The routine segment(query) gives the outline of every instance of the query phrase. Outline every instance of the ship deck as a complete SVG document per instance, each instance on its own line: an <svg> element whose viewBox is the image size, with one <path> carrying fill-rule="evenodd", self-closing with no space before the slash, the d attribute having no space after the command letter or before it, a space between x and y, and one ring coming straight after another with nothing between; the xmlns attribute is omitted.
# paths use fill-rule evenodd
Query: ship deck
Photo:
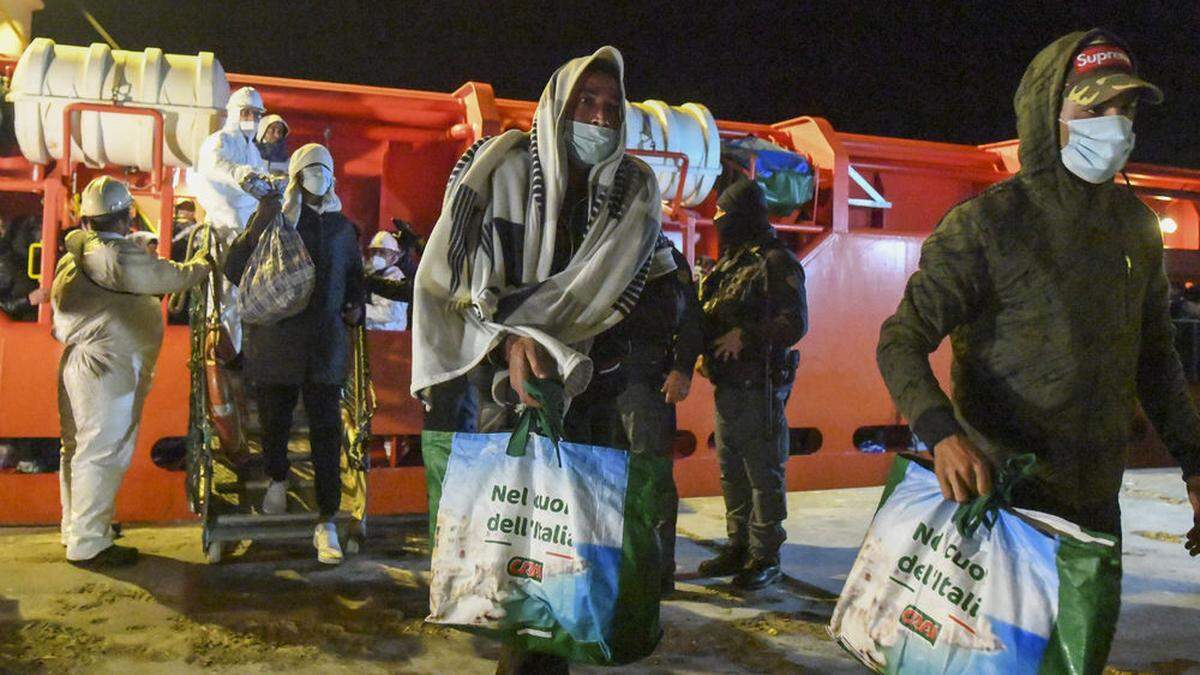
<svg viewBox="0 0 1200 675"><path fill-rule="evenodd" d="M63 563L57 531L47 528L0 529L0 672L183 673L209 671L248 673L275 671L338 673L411 672L492 673L498 645L453 629L426 625L428 561L423 525L417 521L376 520L366 550L336 569L319 566L308 545L242 545L217 566L204 563L198 524L127 526L123 543L141 548L143 559L133 568L103 573L84 571ZM694 569L724 533L720 498L690 498L681 503L678 590L663 606L664 640L655 654L640 663L619 669L577 667L579 673L866 673L829 638L824 628L878 499L880 487L791 493L789 499L788 541L783 551L786 580L773 588L754 594L737 593L725 580L696 579ZM1200 559L1188 559L1180 541L1192 518L1176 469L1129 471L1122 496L1126 527L1122 613L1108 673L1200 673L1196 628L1200 623Z"/></svg>

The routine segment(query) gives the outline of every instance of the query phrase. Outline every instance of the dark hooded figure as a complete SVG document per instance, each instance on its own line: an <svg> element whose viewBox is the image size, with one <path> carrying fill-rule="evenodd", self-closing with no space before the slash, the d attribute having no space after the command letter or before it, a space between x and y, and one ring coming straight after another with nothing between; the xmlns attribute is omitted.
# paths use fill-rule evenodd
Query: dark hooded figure
<svg viewBox="0 0 1200 675"><path fill-rule="evenodd" d="M700 573L706 576L734 575L734 585L751 590L765 587L780 578L779 550L786 536L782 524L786 516L786 464L789 447L785 411L799 355L790 348L805 335L808 326L804 271L794 256L773 234L762 189L754 182L745 178L729 186L719 197L716 223L721 257L700 286L707 344L704 370L715 386L716 410L716 442L727 514L728 543L716 557L701 564Z"/></svg>
<svg viewBox="0 0 1200 675"><path fill-rule="evenodd" d="M19 321L36 321L37 311L36 304L31 302L30 294L38 288L38 283L28 276L28 265L31 247L40 240L40 222L31 218L24 218L3 226L3 231L0 235L0 308L9 318Z"/></svg>
<svg viewBox="0 0 1200 675"><path fill-rule="evenodd" d="M898 407L922 441L934 449L935 470L945 498L962 502L991 491L994 466L1015 454L1034 453L1041 468L1038 478L1019 487L1014 504L1061 516L1085 528L1121 536L1118 498L1133 415L1138 400L1182 469L1197 520L1185 543L1192 555L1200 554L1200 423L1173 342L1158 220L1123 181L1114 181L1133 147L1133 118L1140 102L1157 103L1162 92L1138 77L1132 57L1114 36L1096 30L1069 34L1042 50L1029 65L1015 96L1021 167L1016 176L953 208L923 245L918 271L911 277L896 313L882 325L877 355L881 373ZM953 401L942 391L927 358L948 335L954 348ZM1096 641L1094 673L1103 668L1112 631Z"/></svg>

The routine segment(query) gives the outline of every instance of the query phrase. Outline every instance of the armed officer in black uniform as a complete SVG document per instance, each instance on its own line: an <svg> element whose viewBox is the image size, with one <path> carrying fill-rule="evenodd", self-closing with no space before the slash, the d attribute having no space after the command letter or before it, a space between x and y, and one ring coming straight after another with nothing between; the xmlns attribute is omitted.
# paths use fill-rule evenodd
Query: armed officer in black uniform
<svg viewBox="0 0 1200 675"><path fill-rule="evenodd" d="M800 356L792 347L805 335L808 326L804 271L795 257L774 235L761 187L745 178L728 187L720 196L715 221L721 254L711 274L702 281L700 294L707 342L703 370L715 385L716 413L716 439L726 511L728 542L716 557L701 563L699 570L703 576L735 575L733 585L750 591L762 588L780 579L779 550L786 536L782 524L786 516L786 463L788 456L788 426L784 411Z"/></svg>

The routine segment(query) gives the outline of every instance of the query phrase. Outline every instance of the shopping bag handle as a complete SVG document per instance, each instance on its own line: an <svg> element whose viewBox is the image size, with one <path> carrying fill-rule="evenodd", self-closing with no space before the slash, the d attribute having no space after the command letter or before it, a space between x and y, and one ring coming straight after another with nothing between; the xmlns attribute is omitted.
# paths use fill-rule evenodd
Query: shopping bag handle
<svg viewBox="0 0 1200 675"><path fill-rule="evenodd" d="M968 539L973 537L981 525L991 530L997 521L1001 509L1011 507L1015 494L1015 488L1036 473L1037 458L1033 453L1027 453L1010 458L1005 462L997 479L992 493L980 496L972 501L960 505L954 515L953 519L959 534Z"/></svg>
<svg viewBox="0 0 1200 675"><path fill-rule="evenodd" d="M508 443L507 454L513 457L524 457L530 434L535 433L551 439L557 451L563 435L564 398L562 384L554 380L530 378L524 382L525 392L541 405L537 408L526 406L521 413Z"/></svg>

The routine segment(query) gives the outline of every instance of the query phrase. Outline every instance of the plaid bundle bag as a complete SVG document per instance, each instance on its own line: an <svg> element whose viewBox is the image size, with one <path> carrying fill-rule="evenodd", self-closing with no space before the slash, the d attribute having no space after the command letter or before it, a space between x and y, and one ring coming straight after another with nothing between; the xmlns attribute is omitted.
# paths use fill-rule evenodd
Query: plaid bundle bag
<svg viewBox="0 0 1200 675"><path fill-rule="evenodd" d="M285 224L281 212L275 218L261 238L252 254L241 279L237 304L243 323L259 325L272 324L299 313L306 307L315 283L315 266L298 232Z"/></svg>

